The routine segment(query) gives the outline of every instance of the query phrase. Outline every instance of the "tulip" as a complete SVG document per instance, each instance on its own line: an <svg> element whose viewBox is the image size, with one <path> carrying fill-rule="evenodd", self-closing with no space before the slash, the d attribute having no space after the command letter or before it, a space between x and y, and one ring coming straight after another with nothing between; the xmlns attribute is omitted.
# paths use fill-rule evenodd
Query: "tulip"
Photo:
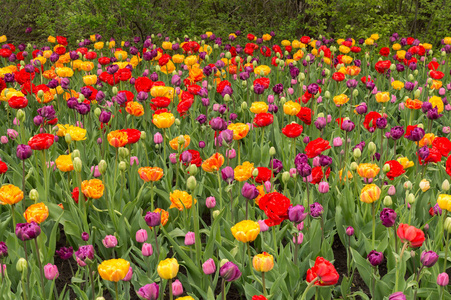
<svg viewBox="0 0 451 300"><path fill-rule="evenodd" d="M144 243L142 246L142 255L146 257L151 256L153 254L153 250L152 245L148 243Z"/></svg>
<svg viewBox="0 0 451 300"><path fill-rule="evenodd" d="M15 231L16 235L20 240L25 241L26 241L37 238L37 236L39 236L41 232L41 228L39 226L36 222L32 221L31 223L20 223L16 224L16 228Z"/></svg>
<svg viewBox="0 0 451 300"><path fill-rule="evenodd" d="M182 284L179 280L175 280L172 284L172 291L174 296L179 296L183 294L183 288Z"/></svg>
<svg viewBox="0 0 451 300"><path fill-rule="evenodd" d="M209 208L214 208L216 206L216 202L215 197L211 196L209 197L207 197L206 202L206 206Z"/></svg>
<svg viewBox="0 0 451 300"><path fill-rule="evenodd" d="M449 277L447 273L443 272L444 273L440 273L437 278L437 283L439 286L443 286L443 287L448 285L449 283Z"/></svg>
<svg viewBox="0 0 451 300"><path fill-rule="evenodd" d="M351 236L355 235L354 234L354 228L352 226L348 226L350 227L347 227L346 231L346 235Z"/></svg>
<svg viewBox="0 0 451 300"><path fill-rule="evenodd" d="M194 245L195 243L195 233L193 232L188 232L185 236L185 245L187 246Z"/></svg>
<svg viewBox="0 0 451 300"><path fill-rule="evenodd" d="M438 260L439 257L437 253L433 251L423 251L421 255L420 261L424 266L429 268L435 265L435 264Z"/></svg>
<svg viewBox="0 0 451 300"><path fill-rule="evenodd" d="M8 256L8 247L6 246L5 242L0 242L0 260Z"/></svg>
<svg viewBox="0 0 451 300"><path fill-rule="evenodd" d="M84 241L88 241L89 239L89 234L85 232L84 231L81 235L82 240Z"/></svg>
<svg viewBox="0 0 451 300"><path fill-rule="evenodd" d="M159 288L158 284L154 283L150 284L148 284L140 288L137 293L139 296L147 300L157 300L159 296Z"/></svg>
<svg viewBox="0 0 451 300"><path fill-rule="evenodd" d="M367 258L371 265L373 266L377 266L381 264L383 262L384 258L383 254L382 252L378 252L374 250L373 250L368 254Z"/></svg>
<svg viewBox="0 0 451 300"><path fill-rule="evenodd" d="M398 292L394 293L389 296L389 300L407 300L406 296L402 293L404 292Z"/></svg>
<svg viewBox="0 0 451 300"><path fill-rule="evenodd" d="M240 278L241 277L241 273L238 267L238 266L231 262L226 262L220 269L220 276L225 280L228 282L231 282L236 280Z"/></svg>
<svg viewBox="0 0 451 300"><path fill-rule="evenodd" d="M136 241L140 243L143 243L147 241L148 237L147 231L145 229L141 229L136 232Z"/></svg>
<svg viewBox="0 0 451 300"><path fill-rule="evenodd" d="M216 272L216 266L214 260L211 258L210 258L202 264L202 267L204 274L208 275L212 274Z"/></svg>
<svg viewBox="0 0 451 300"><path fill-rule="evenodd" d="M122 281L126 281L127 282L131 280L133 275L133 270L131 266L129 269L129 270L126 275L122 280Z"/></svg>
<svg viewBox="0 0 451 300"><path fill-rule="evenodd" d="M302 222L306 217L307 217L308 213L304 212L305 210L304 206L300 205L294 205L296 206L291 206L288 210L288 218L291 222L298 223Z"/></svg>
<svg viewBox="0 0 451 300"><path fill-rule="evenodd" d="M160 277L167 280L172 279L177 275L179 269L179 265L176 259L174 258L168 258L164 260L159 262L157 269L157 271Z"/></svg>
<svg viewBox="0 0 451 300"><path fill-rule="evenodd" d="M145 217L146 224L150 227L155 227L160 225L161 221L161 217L160 213L152 212L147 212L147 213Z"/></svg>
<svg viewBox="0 0 451 300"><path fill-rule="evenodd" d="M54 279L58 278L59 274L58 269L56 265L53 265L49 263L48 264L44 266L44 272L46 279L50 280L54 280Z"/></svg>

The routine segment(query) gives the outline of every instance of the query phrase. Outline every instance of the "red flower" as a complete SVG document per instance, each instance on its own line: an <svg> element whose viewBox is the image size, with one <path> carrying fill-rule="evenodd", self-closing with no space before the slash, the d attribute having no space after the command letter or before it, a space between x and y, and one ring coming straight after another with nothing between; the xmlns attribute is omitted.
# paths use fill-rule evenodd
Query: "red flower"
<svg viewBox="0 0 451 300"><path fill-rule="evenodd" d="M164 97L155 97L157 98L153 98L152 101L151 106L152 104L152 108L154 111L156 107L161 108L163 108L168 107L171 101L170 98Z"/></svg>
<svg viewBox="0 0 451 300"><path fill-rule="evenodd" d="M254 87L257 83L258 84L262 85L265 89L268 89L270 84L270 80L269 78L261 77L256 79L255 79L253 83Z"/></svg>
<svg viewBox="0 0 451 300"><path fill-rule="evenodd" d="M75 51L82 53L84 55L86 55L88 51L89 50L85 47L81 47L79 48ZM117 48L117 51L121 51L121 49L119 48Z"/></svg>
<svg viewBox="0 0 451 300"><path fill-rule="evenodd" d="M225 87L226 86L231 86L231 83L229 81L225 80L221 81L217 86L216 91L217 93L221 94L223 90Z"/></svg>
<svg viewBox="0 0 451 300"><path fill-rule="evenodd" d="M189 94L196 96L194 95L198 95L198 94L201 89L201 87L200 86L196 84L191 84L193 85L189 85L187 88L188 93L191 93Z"/></svg>
<svg viewBox="0 0 451 300"><path fill-rule="evenodd" d="M311 123L312 115L312 111L310 108L306 107L301 107L301 109L299 113L296 116L307 125L310 125Z"/></svg>
<svg viewBox="0 0 451 300"><path fill-rule="evenodd" d="M392 160L388 161L384 164L388 164L390 167L390 171L386 173L386 176L391 180L392 180L406 172L405 171L402 165L396 160Z"/></svg>
<svg viewBox="0 0 451 300"><path fill-rule="evenodd" d="M273 123L274 118L272 114L270 113L259 113L258 115L257 113L253 121L253 122L256 127L264 127L269 125Z"/></svg>
<svg viewBox="0 0 451 300"><path fill-rule="evenodd" d="M199 51L200 47L200 46L197 42L193 41L189 41L191 42L184 43L184 45L182 47L184 51L185 52L190 54L193 53L197 53Z"/></svg>
<svg viewBox="0 0 451 300"><path fill-rule="evenodd" d="M365 129L366 129L371 132L375 132L374 131L376 128L376 121L377 119L383 117L378 112L372 111L373 112L369 112L365 117L363 125L364 125ZM372 130L369 129L372 128Z"/></svg>
<svg viewBox="0 0 451 300"><path fill-rule="evenodd" d="M339 72L335 72L332 77L332 79L338 82L340 82L344 80L345 79L345 75L343 73Z"/></svg>
<svg viewBox="0 0 451 300"><path fill-rule="evenodd" d="M312 179L310 182L312 184L317 184L321 182L324 176L323 171L321 166L317 166L312 169L312 175L311 173ZM330 168L328 168L326 172L326 179L329 177L330 173Z"/></svg>
<svg viewBox="0 0 451 300"><path fill-rule="evenodd" d="M323 286L335 285L338 281L339 275L334 266L327 260L322 257L317 257L315 263L313 267L307 270L307 274L306 281L310 283L316 279L314 285Z"/></svg>
<svg viewBox="0 0 451 300"><path fill-rule="evenodd" d="M58 36L56 38L57 43L63 46L67 46L68 44L67 39L66 37Z"/></svg>
<svg viewBox="0 0 451 300"><path fill-rule="evenodd" d="M57 55L62 55L66 52L66 48L64 47L58 47L55 49L55 53L59 54Z"/></svg>
<svg viewBox="0 0 451 300"><path fill-rule="evenodd" d="M122 68L124 69L119 69L117 73L115 74L115 78L119 78L120 81L126 81L130 79L132 74L130 70L127 68Z"/></svg>
<svg viewBox="0 0 451 300"><path fill-rule="evenodd" d="M34 150L44 150L50 148L54 142L54 135L50 134L43 133L34 136L28 141L28 145Z"/></svg>
<svg viewBox="0 0 451 300"><path fill-rule="evenodd" d="M121 129L120 132L124 132L127 134L128 140L127 144L133 144L139 141L141 134L141 133L139 130L135 129Z"/></svg>
<svg viewBox="0 0 451 300"><path fill-rule="evenodd" d="M430 71L430 76L434 79L439 80L443 78L444 77L444 73L439 71Z"/></svg>
<svg viewBox="0 0 451 300"><path fill-rule="evenodd" d="M247 36L247 38L249 41L253 41L255 38L255 36L254 35L249 33Z"/></svg>
<svg viewBox="0 0 451 300"><path fill-rule="evenodd" d="M108 57L101 57L98 59L98 63L102 65L108 65L110 62L110 58Z"/></svg>
<svg viewBox="0 0 451 300"><path fill-rule="evenodd" d="M307 44L310 42L310 39L311 41L310 37L306 36L302 36L304 37L301 37L300 41L302 42L300 43Z"/></svg>
<svg viewBox="0 0 451 300"><path fill-rule="evenodd" d="M138 93L142 91L149 93L151 89L153 87L153 83L152 80L146 77L138 77L135 81L135 88Z"/></svg>
<svg viewBox="0 0 451 300"><path fill-rule="evenodd" d="M258 172L258 176L255 179L256 182L260 184L270 180L271 178L271 171L269 168L263 167L259 167L257 168Z"/></svg>
<svg viewBox="0 0 451 300"><path fill-rule="evenodd" d="M390 60L387 60L383 61L379 61L375 64L375 68L378 73L384 73L389 69L391 65L391 61Z"/></svg>
<svg viewBox="0 0 451 300"><path fill-rule="evenodd" d="M87 58L85 59L92 60L94 59L97 58L97 53L92 51L88 52L87 52L85 56Z"/></svg>
<svg viewBox="0 0 451 300"><path fill-rule="evenodd" d="M27 107L28 103L28 101L26 97L24 97L12 96L8 102L9 106L14 109L21 109Z"/></svg>
<svg viewBox="0 0 451 300"><path fill-rule="evenodd" d="M30 81L30 79L33 79L35 75L34 73L31 73L31 75L25 71L25 68L23 68L23 69L17 72L14 72L15 81L22 85L25 83Z"/></svg>
<svg viewBox="0 0 451 300"><path fill-rule="evenodd" d="M7 172L8 168L7 164L2 161L0 161L0 174L3 174Z"/></svg>
<svg viewBox="0 0 451 300"><path fill-rule="evenodd" d="M446 172L450 177L451 175L451 157L450 155L446 161Z"/></svg>
<svg viewBox="0 0 451 300"><path fill-rule="evenodd" d="M444 155L446 158L451 150L451 142L448 138L444 137L437 137L433 140L432 145L432 147L437 149L443 157Z"/></svg>
<svg viewBox="0 0 451 300"><path fill-rule="evenodd" d="M262 295L254 295L252 298L252 300L267 300L267 298Z"/></svg>
<svg viewBox="0 0 451 300"><path fill-rule="evenodd" d="M182 116L186 114L186 113L191 107L194 102L194 100L192 99L186 99L188 100L181 101L177 106L177 112Z"/></svg>
<svg viewBox="0 0 451 300"><path fill-rule="evenodd" d="M357 53L361 52L361 48L356 46L354 46L350 48L351 52L356 53Z"/></svg>
<svg viewBox="0 0 451 300"><path fill-rule="evenodd" d="M431 61L428 65L428 69L431 70L435 71L439 68L440 64L439 63L435 61Z"/></svg>
<svg viewBox="0 0 451 300"><path fill-rule="evenodd" d="M409 135L410 136L412 130L416 128L419 125L408 125L406 128L406 132L405 132L404 136L406 139Z"/></svg>
<svg viewBox="0 0 451 300"><path fill-rule="evenodd" d="M303 130L303 126L296 123L292 123L287 125L283 128L282 129L282 133L286 136L290 138L295 138L301 135Z"/></svg>
<svg viewBox="0 0 451 300"><path fill-rule="evenodd" d="M415 40L413 37L409 37L408 39L407 37L407 43L408 45L412 45Z"/></svg>
<svg viewBox="0 0 451 300"><path fill-rule="evenodd" d="M158 62L159 66L164 66L168 63L171 58L172 57L168 54L164 54L159 58Z"/></svg>
<svg viewBox="0 0 451 300"><path fill-rule="evenodd" d="M305 148L305 153L307 154L308 158L313 158L319 155L324 151L331 148L331 147L328 141L321 138L318 138L314 140L309 142Z"/></svg>
<svg viewBox="0 0 451 300"><path fill-rule="evenodd" d="M79 188L77 187L75 187L72 192L71 195L72 199L78 204L79 200ZM86 195L85 197L83 194L83 196L85 200L86 202L87 200Z"/></svg>
<svg viewBox="0 0 451 300"><path fill-rule="evenodd" d="M424 163L428 163L431 162L436 163L440 161L442 156L440 152L437 148L434 147L429 149L429 155L424 159ZM420 165L422 165L421 159L418 154L417 154Z"/></svg>
<svg viewBox="0 0 451 300"><path fill-rule="evenodd" d="M274 193L269 193L263 196L259 201L259 208L264 211L269 218L263 221L269 226L273 226L281 224L284 220L288 219L288 209L291 205L290 199L281 194L277 192L272 192Z"/></svg>
<svg viewBox="0 0 451 300"><path fill-rule="evenodd" d="M12 53L13 52L9 49L0 49L0 56L2 56L4 58L8 58Z"/></svg>
<svg viewBox="0 0 451 300"><path fill-rule="evenodd" d="M191 153L192 157L191 162L189 163L182 163L187 167L191 164L193 164L197 166L198 167L200 167L202 163L202 159L199 152L195 150L186 150ZM182 161L182 157L180 154L179 158L180 162Z"/></svg>
<svg viewBox="0 0 451 300"><path fill-rule="evenodd" d="M423 231L413 226L409 226L408 224L400 224L397 230L397 234L403 243L409 243L410 248L414 248L421 247L423 243L425 240L425 236Z"/></svg>
<svg viewBox="0 0 451 300"><path fill-rule="evenodd" d="M386 47L384 47L380 49L379 54L386 57L390 54L390 48Z"/></svg>
<svg viewBox="0 0 451 300"><path fill-rule="evenodd" d="M268 47L264 46L263 45L260 49L261 54L266 57L270 57L272 53L271 49Z"/></svg>

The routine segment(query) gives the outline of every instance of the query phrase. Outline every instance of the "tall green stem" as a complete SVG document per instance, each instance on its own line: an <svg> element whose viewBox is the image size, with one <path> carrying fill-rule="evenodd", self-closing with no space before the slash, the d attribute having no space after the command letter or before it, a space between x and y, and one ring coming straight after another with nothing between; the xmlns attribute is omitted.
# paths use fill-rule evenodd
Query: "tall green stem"
<svg viewBox="0 0 451 300"><path fill-rule="evenodd" d="M375 237L376 233L375 228L375 205L373 201L372 206L372 248L375 249Z"/></svg>
<svg viewBox="0 0 451 300"><path fill-rule="evenodd" d="M42 295L44 298L45 299L44 279L44 275L41 261L40 257L40 253L36 237L34 240L35 242L36 255L40 272L41 285L42 289Z"/></svg>
<svg viewBox="0 0 451 300"><path fill-rule="evenodd" d="M222 188L220 172L218 169L217 174L217 176L219 188L219 193L220 197L219 202L220 206L220 210L222 210L223 206L222 193Z"/></svg>

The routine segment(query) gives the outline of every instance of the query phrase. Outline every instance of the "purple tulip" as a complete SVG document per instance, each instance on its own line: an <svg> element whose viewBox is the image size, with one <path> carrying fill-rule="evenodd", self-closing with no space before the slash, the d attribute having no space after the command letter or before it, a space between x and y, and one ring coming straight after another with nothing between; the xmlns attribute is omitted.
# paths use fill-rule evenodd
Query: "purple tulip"
<svg viewBox="0 0 451 300"><path fill-rule="evenodd" d="M19 239L23 241L27 241L35 238L40 235L41 232L41 228L39 226L36 222L32 221L31 223L20 223L16 224L16 228L15 231L16 235Z"/></svg>
<svg viewBox="0 0 451 300"><path fill-rule="evenodd" d="M259 192L255 185L251 184L250 184L246 182L246 184L245 182L241 191L242 196L249 200L252 200L256 198L259 194Z"/></svg>
<svg viewBox="0 0 451 300"><path fill-rule="evenodd" d="M429 268L435 265L436 262L438 261L439 257L437 253L433 251L423 251L421 255L420 261L424 266Z"/></svg>
<svg viewBox="0 0 451 300"><path fill-rule="evenodd" d="M151 227L155 227L160 225L161 223L161 217L160 213L154 212L147 212L145 217L145 221L148 226Z"/></svg>
<svg viewBox="0 0 451 300"><path fill-rule="evenodd" d="M386 227L392 227L395 223L397 215L395 211L393 209L389 208L385 208L381 211L380 216L380 217L382 224Z"/></svg>
<svg viewBox="0 0 451 300"><path fill-rule="evenodd" d="M137 292L138 295L143 298L147 300L157 300L159 297L159 287L157 283L153 283L151 284L147 284L139 289Z"/></svg>
<svg viewBox="0 0 451 300"><path fill-rule="evenodd" d="M224 181L225 181L229 184L231 184L233 182L234 178L234 169L232 167L228 166L221 170L221 174Z"/></svg>
<svg viewBox="0 0 451 300"><path fill-rule="evenodd" d="M238 266L231 262L226 262L220 269L220 276L225 280L228 282L231 282L236 280L240 278L241 277L241 273L238 267Z"/></svg>
<svg viewBox="0 0 451 300"><path fill-rule="evenodd" d="M297 205L289 207L288 212L288 217L291 222L298 223L302 222L306 218L308 214L305 210L304 206L300 205Z"/></svg>
<svg viewBox="0 0 451 300"><path fill-rule="evenodd" d="M59 250L55 251L56 253L60 258L60 259L65 260L72 258L74 252L72 247L61 247Z"/></svg>
<svg viewBox="0 0 451 300"><path fill-rule="evenodd" d="M367 258L371 265L375 267L376 266L380 265L383 262L384 258L383 254L382 252L378 252L374 250L373 250L368 254Z"/></svg>
<svg viewBox="0 0 451 300"><path fill-rule="evenodd" d="M314 218L322 216L322 215L324 211L323 206L316 202L312 204L310 204L310 215Z"/></svg>

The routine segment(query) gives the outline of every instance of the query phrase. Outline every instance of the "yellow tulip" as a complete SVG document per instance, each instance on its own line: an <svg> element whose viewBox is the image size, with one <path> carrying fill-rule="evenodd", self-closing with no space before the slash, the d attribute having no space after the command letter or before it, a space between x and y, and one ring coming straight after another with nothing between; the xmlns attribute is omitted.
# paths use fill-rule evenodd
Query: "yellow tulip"
<svg viewBox="0 0 451 300"><path fill-rule="evenodd" d="M235 239L244 243L251 242L255 240L260 232L260 226L258 222L255 222L251 220L244 220L234 225L231 229L231 231Z"/></svg>
<svg viewBox="0 0 451 300"><path fill-rule="evenodd" d="M122 258L117 259L112 259L104 261L98 266L98 272L102 279L110 281L117 282L125 278L125 277L129 271L130 267L130 263Z"/></svg>
<svg viewBox="0 0 451 300"><path fill-rule="evenodd" d="M167 280L172 279L177 276L177 274L179 270L179 265L176 259L174 258L167 258L167 259L160 261L157 268L157 271L160 277Z"/></svg>

